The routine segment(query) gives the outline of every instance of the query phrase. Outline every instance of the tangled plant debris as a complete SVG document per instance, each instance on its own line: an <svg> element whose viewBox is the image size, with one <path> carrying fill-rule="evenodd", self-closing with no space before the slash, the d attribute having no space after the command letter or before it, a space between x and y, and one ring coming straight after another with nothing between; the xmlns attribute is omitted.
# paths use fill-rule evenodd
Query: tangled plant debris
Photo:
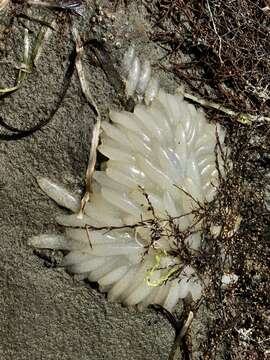
<svg viewBox="0 0 270 360"><path fill-rule="evenodd" d="M154 26L151 38L167 49L171 59L171 63L168 69L176 75L181 82L185 82L190 88L202 97L228 106L237 113L249 113L253 115L268 116L270 107L270 77L269 73L270 61L269 52L270 18L267 8L270 2L262 0L255 1L243 0L235 2L223 2L212 0L201 1L173 0L159 0L146 3ZM176 57L181 52L187 57L180 63Z"/></svg>
<svg viewBox="0 0 270 360"><path fill-rule="evenodd" d="M269 256L269 235L270 217L268 203L270 157L269 124L267 120L270 108L269 45L270 20L267 1L252 1L224 2L207 0L203 2L189 1L158 0L153 2L145 2L153 27L151 38L167 50L167 56L160 61L159 66L171 72L194 93L190 99L207 107L209 117L224 124L227 130L227 145L231 149L230 160L216 197L209 207L204 209L204 232L206 236L205 246L202 250L197 270L209 275L209 283L202 302L213 316L209 324L207 339L203 346L203 359L215 359L221 356L231 359L263 359L269 356L269 272L267 260ZM220 282L219 273L224 273L227 279L237 279L224 288ZM249 117L239 118L241 113L248 113Z"/></svg>
<svg viewBox="0 0 270 360"><path fill-rule="evenodd" d="M260 135L260 141L264 140L269 149L269 141L263 133L267 127L247 131L241 126L237 125L229 129L232 166L227 172L222 182L213 207L206 217L206 230L211 228L217 214L219 218L220 231L216 237L210 236L207 242L208 246L205 259L200 262L206 265L202 272L208 272L210 276L210 283L204 299L205 304L213 311L215 318L209 329L208 341L205 345L205 358L215 359L217 352L222 350L229 354L231 359L253 359L266 357L269 349L269 287L267 283L269 279L269 271L267 263L269 256L269 229L270 221L269 212L266 211L264 198L265 174L270 164L266 164L260 143L252 142ZM226 272L225 258L230 265L230 271L237 275L237 281L224 290L221 285L217 273ZM250 337L243 338L244 331L250 332ZM235 226L239 229L235 232ZM240 219L242 223L236 221Z"/></svg>

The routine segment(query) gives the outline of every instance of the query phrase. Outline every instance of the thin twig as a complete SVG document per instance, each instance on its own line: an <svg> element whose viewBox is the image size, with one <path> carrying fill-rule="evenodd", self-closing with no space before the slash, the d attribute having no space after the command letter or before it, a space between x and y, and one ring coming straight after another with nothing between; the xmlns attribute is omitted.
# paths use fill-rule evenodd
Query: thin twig
<svg viewBox="0 0 270 360"><path fill-rule="evenodd" d="M171 351L169 356L168 360L177 360L181 359L181 346L189 328L193 320L194 316L193 312L191 311L190 311L188 316L187 319L182 327L176 337Z"/></svg>
<svg viewBox="0 0 270 360"><path fill-rule="evenodd" d="M89 243L90 248L93 249L92 242L91 244L91 239L90 230L88 225L85 226L85 227Z"/></svg>
<svg viewBox="0 0 270 360"><path fill-rule="evenodd" d="M251 125L252 123L259 122L270 122L270 117L267 117L258 115L258 116L245 113L238 113L220 104L200 98L194 95L184 92L184 97L193 101L203 106L208 108L212 108L220 111L226 114L235 118L235 120L245 125Z"/></svg>
<svg viewBox="0 0 270 360"><path fill-rule="evenodd" d="M222 41L220 35L218 34L216 26L214 20L213 16L209 3L209 1L207 0L207 5L210 15L211 20L213 24L214 31L216 34L218 38L219 42L219 49L218 53L221 64L223 64L223 59L222 61L221 55Z"/></svg>

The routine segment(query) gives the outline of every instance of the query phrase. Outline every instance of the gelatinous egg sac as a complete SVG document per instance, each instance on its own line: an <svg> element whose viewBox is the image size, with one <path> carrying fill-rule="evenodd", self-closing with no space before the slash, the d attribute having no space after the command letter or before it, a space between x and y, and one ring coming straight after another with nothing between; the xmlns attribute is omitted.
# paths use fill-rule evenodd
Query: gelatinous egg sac
<svg viewBox="0 0 270 360"><path fill-rule="evenodd" d="M183 264L180 256L175 256L179 243L171 231L172 226L182 232L194 223L194 218L190 211L196 207L196 202L212 201L217 183L217 171L215 162L216 126L208 123L203 114L192 105L183 100L182 96L170 95L161 90L150 106L140 104L136 106L133 113L111 111L110 115L111 123L103 121L100 150L108 158L103 171L94 172L93 193L82 218L77 215L80 201L61 187L44 178L39 179L39 184L45 192L60 204L72 210L73 214L57 216L57 222L67 227L63 236L46 234L30 238L30 244L34 247L69 250L62 263L71 272L98 283L101 291L107 292L109 301L117 301L127 305L139 305L142 309L150 304L159 304L171 311L180 298L184 298L189 294L196 300L201 296L202 286L193 268L187 263ZM201 236L199 231L195 231L185 239L185 244L194 254L200 246ZM172 280L174 272L179 274ZM86 229L85 225L90 225L90 229ZM223 134L219 131L221 139Z"/></svg>

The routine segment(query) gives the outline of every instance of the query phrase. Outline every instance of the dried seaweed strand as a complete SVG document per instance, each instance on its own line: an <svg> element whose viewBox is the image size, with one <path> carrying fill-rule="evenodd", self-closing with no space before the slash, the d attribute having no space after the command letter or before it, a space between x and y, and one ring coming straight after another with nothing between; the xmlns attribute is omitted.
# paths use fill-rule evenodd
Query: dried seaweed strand
<svg viewBox="0 0 270 360"><path fill-rule="evenodd" d="M34 22L47 27L51 29L51 30L55 30L54 26L48 22L42 19L36 18L23 13L21 13L16 15L16 18L20 19L24 19L28 20L32 22Z"/></svg>
<svg viewBox="0 0 270 360"><path fill-rule="evenodd" d="M12 141L13 140L19 140L31 135L42 128L51 121L61 105L64 98L69 87L70 83L75 67L75 59L76 53L75 48L71 54L69 60L69 65L67 69L64 77L60 94L55 106L50 112L48 118L42 120L36 125L29 129L20 129L13 127L9 125L0 117L0 124L8 130L15 132L15 134L0 134L0 140Z"/></svg>

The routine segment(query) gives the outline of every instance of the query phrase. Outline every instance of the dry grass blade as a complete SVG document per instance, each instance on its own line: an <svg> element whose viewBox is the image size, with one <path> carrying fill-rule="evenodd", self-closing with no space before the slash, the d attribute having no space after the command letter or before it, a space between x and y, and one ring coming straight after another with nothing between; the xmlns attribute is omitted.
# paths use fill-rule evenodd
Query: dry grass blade
<svg viewBox="0 0 270 360"><path fill-rule="evenodd" d="M40 30L32 48L32 53L30 50L30 45L29 30L26 28L24 28L24 50L23 54L22 63L20 67L18 77L15 86L6 88L0 88L0 95L12 93L19 89L23 84L32 70L35 63L35 65L40 55L44 41L48 38L51 33L51 28L53 28L54 21L50 22L52 23L47 23L51 26L42 26L41 30Z"/></svg>
<svg viewBox="0 0 270 360"><path fill-rule="evenodd" d="M84 71L82 62L82 58L84 51L83 45L78 32L74 25L72 31L73 36L76 46L76 52L77 54L75 62L76 67L82 91L89 105L95 113L96 117L96 122L93 129L90 151L88 165L86 173L85 184L86 191L81 201L81 206L80 211L78 217L82 217L85 205L89 201L91 192L91 186L92 178L95 168L97 156L97 150L99 139L101 121L101 117L99 111L91 94L87 82Z"/></svg>
<svg viewBox="0 0 270 360"><path fill-rule="evenodd" d="M0 90L0 94L5 94L13 92L20 88L22 84L27 77L29 72L30 72L30 65L31 61L30 58L31 57L30 52L30 46L29 31L25 27L24 32L24 51L23 56L22 63L20 67L16 85L12 87L8 88L1 88Z"/></svg>
<svg viewBox="0 0 270 360"><path fill-rule="evenodd" d="M7 6L10 0L0 0L0 11L4 10Z"/></svg>

